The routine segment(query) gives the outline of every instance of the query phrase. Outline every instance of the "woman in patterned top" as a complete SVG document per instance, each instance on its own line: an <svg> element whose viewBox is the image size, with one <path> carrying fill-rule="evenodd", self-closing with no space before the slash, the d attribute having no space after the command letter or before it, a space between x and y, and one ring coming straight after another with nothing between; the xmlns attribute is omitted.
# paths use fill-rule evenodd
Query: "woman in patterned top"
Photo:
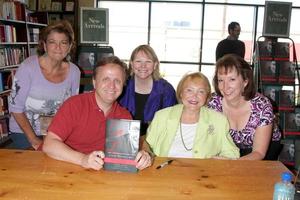
<svg viewBox="0 0 300 200"><path fill-rule="evenodd" d="M231 53L220 58L216 64L216 69L213 81L216 93L212 97L208 105L210 107L226 115L230 124L230 133L235 143L239 147L241 158L239 159L258 160L266 159L269 160L276 160L281 149L280 138L281 140L281 134L277 126L273 112L272 106L268 98L256 92L256 91L253 79L253 72L249 64L242 58Z"/></svg>

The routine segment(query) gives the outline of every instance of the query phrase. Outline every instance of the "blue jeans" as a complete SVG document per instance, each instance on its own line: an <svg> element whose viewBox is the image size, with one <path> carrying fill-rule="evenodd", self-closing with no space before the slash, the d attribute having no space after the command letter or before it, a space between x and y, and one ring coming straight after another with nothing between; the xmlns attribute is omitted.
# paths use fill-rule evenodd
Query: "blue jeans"
<svg viewBox="0 0 300 200"><path fill-rule="evenodd" d="M11 149L24 149L22 150L28 149L32 146L31 145L27 138L25 134L21 133L18 133L10 132L9 137L12 141L13 142L9 144L5 147Z"/></svg>

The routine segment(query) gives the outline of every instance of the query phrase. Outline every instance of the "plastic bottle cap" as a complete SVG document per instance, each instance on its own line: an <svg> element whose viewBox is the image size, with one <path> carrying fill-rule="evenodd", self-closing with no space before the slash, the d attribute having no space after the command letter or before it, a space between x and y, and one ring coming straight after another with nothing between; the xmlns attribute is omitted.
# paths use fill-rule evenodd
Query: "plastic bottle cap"
<svg viewBox="0 0 300 200"><path fill-rule="evenodd" d="M289 172L283 172L281 176L282 181L284 181L291 182L292 178L292 174Z"/></svg>

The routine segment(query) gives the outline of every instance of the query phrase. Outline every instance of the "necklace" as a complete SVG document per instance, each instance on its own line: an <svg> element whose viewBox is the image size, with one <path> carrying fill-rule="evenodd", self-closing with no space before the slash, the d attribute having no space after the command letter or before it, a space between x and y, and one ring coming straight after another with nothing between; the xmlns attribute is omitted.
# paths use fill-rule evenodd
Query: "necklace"
<svg viewBox="0 0 300 200"><path fill-rule="evenodd" d="M181 140L183 145L186 150L186 151L190 151L194 148L187 148L187 146L185 144L182 133L182 126L180 121L180 132Z"/></svg>

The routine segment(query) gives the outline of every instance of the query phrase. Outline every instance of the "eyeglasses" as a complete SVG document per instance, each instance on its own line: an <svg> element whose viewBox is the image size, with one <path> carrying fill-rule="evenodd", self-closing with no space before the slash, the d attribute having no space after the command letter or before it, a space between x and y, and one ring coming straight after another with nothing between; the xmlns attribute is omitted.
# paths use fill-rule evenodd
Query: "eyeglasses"
<svg viewBox="0 0 300 200"><path fill-rule="evenodd" d="M69 41L67 40L58 41L50 39L51 40L47 40L46 42L49 46L53 47L57 47L58 46L62 48L68 48L70 45Z"/></svg>

